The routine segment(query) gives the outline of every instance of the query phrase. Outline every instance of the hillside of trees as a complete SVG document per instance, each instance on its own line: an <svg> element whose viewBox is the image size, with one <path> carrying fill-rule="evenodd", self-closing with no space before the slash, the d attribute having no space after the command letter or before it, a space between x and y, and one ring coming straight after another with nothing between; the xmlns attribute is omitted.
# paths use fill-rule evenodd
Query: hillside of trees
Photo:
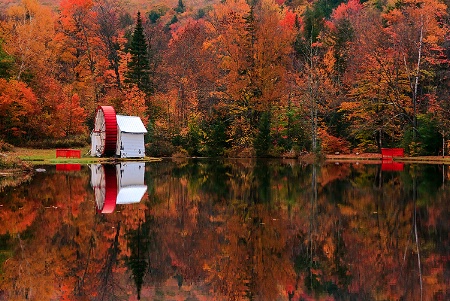
<svg viewBox="0 0 450 301"><path fill-rule="evenodd" d="M18 4L5 5L0 12L0 141L16 145L43 147L88 144L97 105L113 105L118 113L141 116L149 131L146 140L148 155L168 155L182 153L197 156L295 156L304 152L322 153L377 152L382 147L403 147L410 155L446 153L449 125L449 24L447 3L436 0L370 0L362 3L358 0L318 0L311 2L299 0L226 0L214 3L175 1L173 6L156 4L138 11L123 1L107 0L62 0L57 8L32 0L24 0Z"/></svg>

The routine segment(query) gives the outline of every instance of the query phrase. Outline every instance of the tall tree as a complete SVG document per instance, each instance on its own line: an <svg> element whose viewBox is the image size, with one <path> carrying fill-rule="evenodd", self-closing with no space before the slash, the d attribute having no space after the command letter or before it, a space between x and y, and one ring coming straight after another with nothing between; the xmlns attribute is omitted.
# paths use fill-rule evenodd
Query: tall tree
<svg viewBox="0 0 450 301"><path fill-rule="evenodd" d="M212 108L206 104L210 92L214 91L214 75L217 75L212 54L209 48L205 49L210 31L208 29L208 24L203 20L190 20L185 24L172 32L172 38L169 43L169 48L165 52L166 56L164 57L166 64L164 66L169 77L167 84L167 88L172 90L177 96L176 103L172 104L175 113L172 119L175 125L182 127L186 127L190 119L200 110L205 113Z"/></svg>
<svg viewBox="0 0 450 301"><path fill-rule="evenodd" d="M120 47L120 40L122 35L120 25L120 9L121 11L120 1L104 0L99 0L96 7L98 24L99 24L99 35L103 43L102 51L107 58L109 63L109 69L113 70L116 88L121 89L121 82L119 70L120 64L120 57L119 53Z"/></svg>
<svg viewBox="0 0 450 301"><path fill-rule="evenodd" d="M217 80L224 93L218 93L227 107L229 116L233 121L230 134L233 140L233 145L236 149L254 147L253 142L258 129L260 116L265 112L269 112L275 105L281 105L287 102L286 84L287 68L290 59L292 39L292 30L285 25L283 17L286 12L271 1L262 1L250 6L244 1L237 0L218 5L214 12L213 23L217 32L216 46L220 49L217 54L221 61L220 66L222 76Z"/></svg>
<svg viewBox="0 0 450 301"><path fill-rule="evenodd" d="M150 69L148 53L148 47L146 39L144 34L144 30L140 12L138 12L136 25L131 39L131 43L129 51L131 55L130 59L127 64L128 70L125 75L126 79L125 81L129 83L133 83L137 85L139 89L143 91L148 94L154 91L152 85L150 78Z"/></svg>
<svg viewBox="0 0 450 301"><path fill-rule="evenodd" d="M352 45L354 54L348 62L353 74L347 78L350 89L349 94L351 101L343 104L343 108L347 111L352 124L351 129L353 135L361 146L367 146L372 150L375 145L379 148L383 146L398 145L404 138L405 146L409 145L408 139L414 140L413 136L418 134L417 119L417 114L426 112L430 103L435 99L434 94L435 89L432 85L436 65L440 62L437 57L442 49L441 43L446 35L447 28L443 23L442 18L446 15L443 4L437 1L429 0L419 4L408 1L401 2L394 8L388 9L384 12L373 6L367 6L359 17L350 19L355 33L355 41Z"/></svg>
<svg viewBox="0 0 450 301"><path fill-rule="evenodd" d="M174 9L177 13L181 13L185 12L186 9L184 4L182 0L179 0L178 3L177 7Z"/></svg>
<svg viewBox="0 0 450 301"><path fill-rule="evenodd" d="M399 78L393 68L394 57L388 46L386 33L382 29L382 11L369 7L362 11L357 18L349 16L349 6L343 5L336 10L333 20L337 22L344 17L350 21L355 32L354 43L352 43L352 52L356 54L348 62L349 71L346 80L350 88L347 100L341 104L341 108L350 124L350 135L354 138L355 146L362 150L377 151L383 146L387 146L399 139L401 125L406 114L398 115L404 101L395 88Z"/></svg>
<svg viewBox="0 0 450 301"><path fill-rule="evenodd" d="M59 118L58 126L63 132L63 137L69 137L78 135L81 133L86 133L86 127L84 123L86 116L85 110L79 104L80 100L78 94L68 95L66 94L64 98L60 102L57 106L56 111L55 118Z"/></svg>
<svg viewBox="0 0 450 301"><path fill-rule="evenodd" d="M432 81L436 67L439 63L437 56L442 48L441 46L449 32L445 21L447 14L447 6L440 1L434 0L425 0L418 3L416 1L406 0L398 4L396 8L384 14L384 19L387 25L386 30L392 44L392 50L397 54L397 62L409 85L409 93L406 94L410 100L410 115L412 134L412 151L416 146L418 135L418 129L417 118L418 114L425 111L428 105L428 100L425 94L434 94L434 87L427 86L427 82Z"/></svg>
<svg viewBox="0 0 450 301"><path fill-rule="evenodd" d="M52 12L49 8L39 4L37 0L24 1L20 4L9 8L4 28L6 29L4 49L8 53L13 56L15 61L12 75L19 81L24 80L30 82L31 78L45 74L49 67L54 65L52 59L54 51L52 47L52 40L54 37L54 17Z"/></svg>

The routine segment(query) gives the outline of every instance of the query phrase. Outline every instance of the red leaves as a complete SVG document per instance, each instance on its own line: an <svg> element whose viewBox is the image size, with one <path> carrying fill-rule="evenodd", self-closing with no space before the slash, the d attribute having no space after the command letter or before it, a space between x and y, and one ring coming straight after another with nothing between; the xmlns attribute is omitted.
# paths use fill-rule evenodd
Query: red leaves
<svg viewBox="0 0 450 301"><path fill-rule="evenodd" d="M283 17L280 21L280 25L288 29L293 29L295 26L296 21L297 17L297 14L296 14L292 11L289 10L285 12L284 19Z"/></svg>
<svg viewBox="0 0 450 301"><path fill-rule="evenodd" d="M72 95L66 95L57 106L55 117L57 121L57 126L60 130L61 136L71 136L79 134L85 133L87 129L84 123L87 115L85 111L80 105L80 99L77 93Z"/></svg>
<svg viewBox="0 0 450 301"><path fill-rule="evenodd" d="M0 118L3 122L0 122L0 131L1 135L20 137L26 134L31 130L35 129L35 116L38 111L37 100L33 92L25 83L14 80L8 81L4 79L0 79Z"/></svg>
<svg viewBox="0 0 450 301"><path fill-rule="evenodd" d="M333 20L347 19L351 18L351 16L355 15L360 12L363 8L363 6L360 2L359 0L350 0L346 3L343 3L338 6L333 12L331 16Z"/></svg>

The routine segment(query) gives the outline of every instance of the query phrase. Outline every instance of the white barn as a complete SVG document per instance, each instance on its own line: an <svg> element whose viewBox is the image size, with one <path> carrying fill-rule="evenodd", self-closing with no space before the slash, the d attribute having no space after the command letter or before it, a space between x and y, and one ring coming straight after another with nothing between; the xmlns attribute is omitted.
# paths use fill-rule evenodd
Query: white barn
<svg viewBox="0 0 450 301"><path fill-rule="evenodd" d="M145 157L144 135L148 132L140 118L136 116L130 116L116 115L114 108L111 106L99 106L96 113L94 128L91 134L91 156L95 156L99 157L104 156L114 156L122 158L141 158Z"/></svg>
<svg viewBox="0 0 450 301"><path fill-rule="evenodd" d="M121 158L143 158L145 154L144 136L147 132L146 128L139 117L135 116L130 116L116 115L118 128L117 139L116 151L116 155Z"/></svg>

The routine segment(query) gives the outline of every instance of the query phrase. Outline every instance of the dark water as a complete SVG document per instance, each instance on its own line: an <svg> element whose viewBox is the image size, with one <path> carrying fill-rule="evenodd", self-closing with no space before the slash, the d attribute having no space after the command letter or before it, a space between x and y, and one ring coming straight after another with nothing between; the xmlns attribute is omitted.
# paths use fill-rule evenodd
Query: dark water
<svg viewBox="0 0 450 301"><path fill-rule="evenodd" d="M146 164L41 166L45 171L37 172L29 182L14 188L5 188L0 193L0 300L146 300L450 300L450 275L450 188L448 168L441 165L401 165L325 164L321 166L303 165L293 161L222 161L200 160L174 162L170 160Z"/></svg>

